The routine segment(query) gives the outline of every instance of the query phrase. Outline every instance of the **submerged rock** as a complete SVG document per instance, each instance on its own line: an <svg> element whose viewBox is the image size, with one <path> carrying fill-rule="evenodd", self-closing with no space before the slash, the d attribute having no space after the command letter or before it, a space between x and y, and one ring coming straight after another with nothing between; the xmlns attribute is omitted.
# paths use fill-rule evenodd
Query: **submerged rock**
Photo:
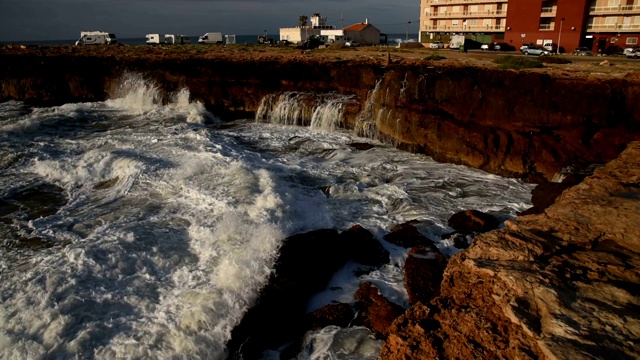
<svg viewBox="0 0 640 360"><path fill-rule="evenodd" d="M407 248L410 248L415 246L424 245L434 248L436 248L433 242L425 236L421 234L413 224L418 223L415 221L410 221L396 226L391 229L391 232L385 235L384 239L392 244Z"/></svg>

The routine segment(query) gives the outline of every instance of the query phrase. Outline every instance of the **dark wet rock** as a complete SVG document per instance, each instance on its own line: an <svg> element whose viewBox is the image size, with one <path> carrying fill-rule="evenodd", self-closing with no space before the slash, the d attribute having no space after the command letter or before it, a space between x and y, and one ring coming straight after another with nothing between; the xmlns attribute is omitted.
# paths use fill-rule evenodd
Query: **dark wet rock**
<svg viewBox="0 0 640 360"><path fill-rule="evenodd" d="M440 294L440 288L443 276L447 263L447 258L436 249L424 246L415 246L409 253L405 262L404 273L405 285L409 298L410 305L419 302L427 304L434 298Z"/></svg>
<svg viewBox="0 0 640 360"><path fill-rule="evenodd" d="M63 206L68 202L63 189L53 184L42 184L32 187L23 189L5 199L13 203L20 206L20 211L23 211L27 220L33 220L42 217L46 217L54 214Z"/></svg>
<svg viewBox="0 0 640 360"><path fill-rule="evenodd" d="M376 286L366 281L361 283L359 288L356 292L355 297L356 302L355 306L358 313L356 318L354 324L364 326L368 328L380 338L385 338L389 333L389 328L394 320L405 311L402 307L390 301L380 294L379 290Z"/></svg>
<svg viewBox="0 0 640 360"><path fill-rule="evenodd" d="M100 182L93 186L95 187L92 187L96 190L102 190L107 189L112 187L119 181L119 177L117 175L116 177L111 179Z"/></svg>
<svg viewBox="0 0 640 360"><path fill-rule="evenodd" d="M0 216L4 216L12 213L16 211L20 208L19 206L0 199Z"/></svg>
<svg viewBox="0 0 640 360"><path fill-rule="evenodd" d="M455 248L463 250L467 248L471 245L471 240L470 242L469 237L473 237L475 235L472 233L468 234L455 231L457 232L454 232L442 235L442 239L451 239L453 242Z"/></svg>
<svg viewBox="0 0 640 360"><path fill-rule="evenodd" d="M320 329L332 325L343 327L348 327L351 321L354 319L355 313L351 305L344 303L340 303L336 304L329 304L311 313L306 316L306 330Z"/></svg>
<svg viewBox="0 0 640 360"><path fill-rule="evenodd" d="M477 232L481 233L496 229L499 227L499 221L494 216L475 210L465 210L454 214L448 221L448 225L456 230L466 233Z"/></svg>
<svg viewBox="0 0 640 360"><path fill-rule="evenodd" d="M305 331L304 322L307 303L311 295L325 288L335 272L346 263L348 256L344 247L340 245L339 235L337 231L332 229L324 229L292 236L284 240L272 274L267 285L262 289L256 304L249 310L240 323L232 332L232 337L228 344L229 353L231 358L255 359L264 350L277 347L292 340L301 338Z"/></svg>
<svg viewBox="0 0 640 360"><path fill-rule="evenodd" d="M557 198L566 190L580 183L584 178L593 172L584 172L569 175L561 183L553 182L549 182L538 184L532 191L531 201L533 206L525 211L518 214L520 216L536 214L540 214L541 213L550 206L554 204Z"/></svg>
<svg viewBox="0 0 640 360"><path fill-rule="evenodd" d="M320 188L319 189L324 193L326 197L330 197L330 195L331 185L326 185L324 186L320 186Z"/></svg>
<svg viewBox="0 0 640 360"><path fill-rule="evenodd" d="M374 145L367 143L363 143L356 142L348 144L349 146L354 148L357 150L363 151L368 150L375 147Z"/></svg>
<svg viewBox="0 0 640 360"><path fill-rule="evenodd" d="M435 247L432 241L418 231L413 224L419 223L417 221L414 220L398 225L392 228L390 233L386 234L384 237L385 240L393 244L407 248L409 248L420 245L425 245Z"/></svg>
<svg viewBox="0 0 640 360"><path fill-rule="evenodd" d="M374 238L373 234L359 225L356 225L340 234L340 238L342 245L347 247L351 260L364 265L379 266L389 263L389 252L376 240Z"/></svg>

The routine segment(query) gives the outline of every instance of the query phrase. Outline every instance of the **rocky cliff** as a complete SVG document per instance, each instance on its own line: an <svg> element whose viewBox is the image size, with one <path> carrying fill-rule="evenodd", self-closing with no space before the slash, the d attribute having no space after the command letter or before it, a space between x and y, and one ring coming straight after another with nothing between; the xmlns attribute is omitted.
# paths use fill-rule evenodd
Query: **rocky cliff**
<svg viewBox="0 0 640 360"><path fill-rule="evenodd" d="M493 231L475 238L473 246L450 259L444 275L440 296L429 304L417 304L396 321L381 354L384 359L450 358L471 359L640 359L640 286L640 194L640 143L634 141L621 155L578 185L565 191L555 203L541 214L520 217L515 221L508 221L505 229Z"/></svg>
<svg viewBox="0 0 640 360"><path fill-rule="evenodd" d="M565 76L561 71L555 73L502 70L490 67L480 68L466 65L423 61L385 61L381 58L364 57L348 61L337 58L311 58L296 53L261 57L239 53L233 55L198 51L187 53L164 49L81 48L62 47L53 49L42 48L0 51L0 100L14 99L49 105L69 102L102 100L114 96L120 79L127 72L141 73L153 81L167 94L185 87L189 89L192 98L201 101L216 115L222 118L253 117L265 96L293 91L314 94L345 94L341 125L356 130L359 134L384 140L402 148L433 156L436 160L468 165L501 175L526 178L532 181L549 180L566 167L580 168L595 163L604 163L615 158L628 142L640 138L640 80L632 75L625 79L602 79Z"/></svg>

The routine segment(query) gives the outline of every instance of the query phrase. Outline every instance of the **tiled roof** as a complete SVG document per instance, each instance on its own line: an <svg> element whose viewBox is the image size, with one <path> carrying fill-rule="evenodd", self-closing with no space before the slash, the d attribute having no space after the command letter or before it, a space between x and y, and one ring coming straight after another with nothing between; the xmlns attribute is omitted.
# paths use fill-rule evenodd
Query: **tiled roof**
<svg viewBox="0 0 640 360"><path fill-rule="evenodd" d="M343 29L345 31L360 31L364 29L366 27L370 25L371 24L365 23L358 23L349 26Z"/></svg>

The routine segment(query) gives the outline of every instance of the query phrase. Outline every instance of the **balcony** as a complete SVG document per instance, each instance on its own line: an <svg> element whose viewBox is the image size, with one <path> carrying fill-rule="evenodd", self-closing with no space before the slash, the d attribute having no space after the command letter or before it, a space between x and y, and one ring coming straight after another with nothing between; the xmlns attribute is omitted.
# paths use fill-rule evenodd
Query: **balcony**
<svg viewBox="0 0 640 360"><path fill-rule="evenodd" d="M433 32L467 32L471 33L486 32L504 32L506 26L500 25L425 25L422 30Z"/></svg>
<svg viewBox="0 0 640 360"><path fill-rule="evenodd" d="M556 7L543 7L541 10L541 17L555 17L556 15Z"/></svg>
<svg viewBox="0 0 640 360"><path fill-rule="evenodd" d="M448 12L429 12L425 13L426 17L434 19L441 18L439 19L460 18L502 18L506 17L506 11L502 10L489 10L485 11L481 11L473 12L468 11Z"/></svg>
<svg viewBox="0 0 640 360"><path fill-rule="evenodd" d="M628 32L638 32L640 29L640 24L588 24L587 27L587 32L615 32L619 33Z"/></svg>
<svg viewBox="0 0 640 360"><path fill-rule="evenodd" d="M507 0L427 0L427 4L433 5L444 4L460 5L469 4L481 4L486 3L490 4L499 3L506 3L509 1Z"/></svg>
<svg viewBox="0 0 640 360"><path fill-rule="evenodd" d="M539 27L539 31L553 31L554 29L554 25L556 24L540 24Z"/></svg>
<svg viewBox="0 0 640 360"><path fill-rule="evenodd" d="M617 6L600 6L596 7L594 6L590 8L590 15L599 15L622 14L640 14L640 5L621 5Z"/></svg>

